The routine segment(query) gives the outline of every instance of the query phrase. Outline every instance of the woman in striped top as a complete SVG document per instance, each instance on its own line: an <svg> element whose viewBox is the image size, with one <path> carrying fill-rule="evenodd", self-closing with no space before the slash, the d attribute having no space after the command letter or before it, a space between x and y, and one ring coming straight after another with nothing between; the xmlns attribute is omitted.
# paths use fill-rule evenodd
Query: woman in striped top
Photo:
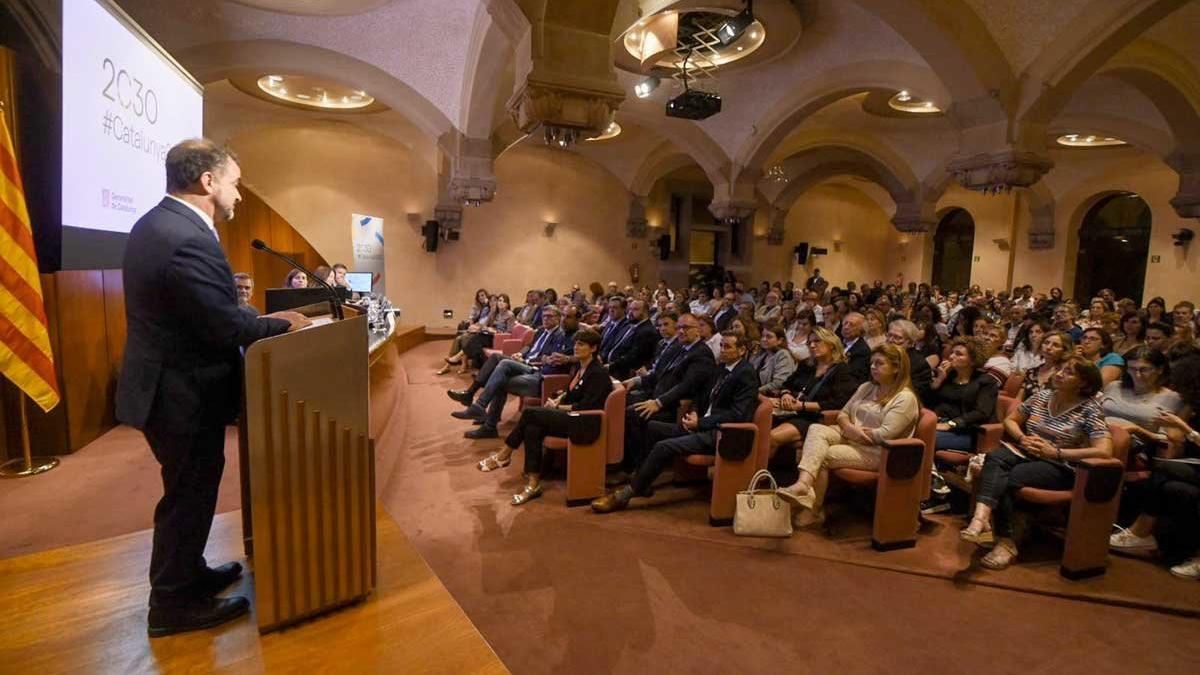
<svg viewBox="0 0 1200 675"><path fill-rule="evenodd" d="M1111 439L1100 403L1094 398L1102 385L1101 373L1093 364L1079 357L1072 357L1054 376L1053 389L1042 390L1013 410L1004 423L1006 433L1015 444L988 452L982 470L974 515L968 527L960 533L962 539L981 544L995 543L993 550L982 558L981 564L988 569L1005 569L1016 557L1018 552L1011 525L1015 493L1024 487L1058 490L1071 489L1076 474L1071 464L1084 459L1110 457L1112 453Z"/></svg>

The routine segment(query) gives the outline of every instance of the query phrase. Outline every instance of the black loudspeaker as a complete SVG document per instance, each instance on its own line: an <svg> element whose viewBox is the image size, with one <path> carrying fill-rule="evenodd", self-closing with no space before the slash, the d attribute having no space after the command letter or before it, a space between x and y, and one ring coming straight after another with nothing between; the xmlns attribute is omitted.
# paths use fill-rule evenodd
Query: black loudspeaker
<svg viewBox="0 0 1200 675"><path fill-rule="evenodd" d="M801 242L794 247L794 251L796 258L796 264L801 266L805 265L809 256L809 244L806 242Z"/></svg>
<svg viewBox="0 0 1200 675"><path fill-rule="evenodd" d="M659 257L660 261L665 261L669 259L670 251L670 236L664 234L658 238L657 243L659 250Z"/></svg>
<svg viewBox="0 0 1200 675"><path fill-rule="evenodd" d="M438 247L439 231L439 223L435 220L429 220L421 227L421 232L424 238L424 242L423 247L426 252L436 252Z"/></svg>

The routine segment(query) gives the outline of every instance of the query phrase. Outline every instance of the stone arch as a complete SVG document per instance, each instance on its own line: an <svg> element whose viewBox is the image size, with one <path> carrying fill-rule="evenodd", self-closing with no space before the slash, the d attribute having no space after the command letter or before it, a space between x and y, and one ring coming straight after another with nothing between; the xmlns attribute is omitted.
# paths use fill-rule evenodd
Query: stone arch
<svg viewBox="0 0 1200 675"><path fill-rule="evenodd" d="M1200 85L1200 76L1186 59L1165 47L1147 40L1138 40L1102 68L1097 74L1116 78L1135 88L1152 101L1167 123L1176 143L1173 152L1192 153L1200 152Z"/></svg>
<svg viewBox="0 0 1200 675"><path fill-rule="evenodd" d="M627 100L622 106L617 120L626 119L658 134L665 139L670 141L683 152L691 157L704 171L714 186L728 181L729 159L719 145L697 125L686 120L664 117L660 106L648 100Z"/></svg>
<svg viewBox="0 0 1200 675"><path fill-rule="evenodd" d="M453 124L439 109L408 85L380 68L345 54L315 46L276 40L251 40L209 43L189 48L179 53L179 59L202 84L242 74L278 71L319 77L360 86L382 103L401 113L432 138L437 139L453 128Z"/></svg>
<svg viewBox="0 0 1200 675"><path fill-rule="evenodd" d="M1185 4L1188 0L1133 0L1129 2L1113 3L1106 0L1092 0L1042 51L1022 74L1023 88L1017 110L1018 122L1038 127L1050 123L1064 107L1078 88L1107 62L1157 22Z"/></svg>
<svg viewBox="0 0 1200 675"><path fill-rule="evenodd" d="M1176 144L1171 134L1151 126L1125 118L1099 114L1065 114L1058 117L1047 127L1047 138L1052 139L1064 134L1084 132L1097 133L1122 139L1134 147L1160 157L1167 157L1173 152Z"/></svg>
<svg viewBox="0 0 1200 675"><path fill-rule="evenodd" d="M833 68L800 83L794 90L774 104L755 125L753 133L743 142L734 160L736 170L752 175L761 169L774 151L804 120L821 109L843 98L873 89L910 90L943 104L951 97L932 70L904 62L879 60L853 63Z"/></svg>
<svg viewBox="0 0 1200 675"><path fill-rule="evenodd" d="M1072 211L1067 227L1066 263L1063 268L1064 275L1062 288L1068 293L1075 295L1072 291L1076 286L1080 264L1079 257L1079 246L1082 232L1089 214L1101 203L1111 198L1126 195L1137 197L1144 206L1150 217L1151 227L1156 218L1155 210L1151 204L1138 194L1136 190L1119 187L1114 188L1110 187L1093 193L1079 202ZM1136 275L1137 264L1141 266L1142 286L1144 288L1147 249L1139 256L1127 256L1140 259L1122 260L1122 272ZM1076 302L1086 302L1086 298L1075 297ZM1101 256L1105 260L1109 260L1110 256ZM1148 246L1149 231L1145 242Z"/></svg>
<svg viewBox="0 0 1200 675"><path fill-rule="evenodd" d="M1005 100L1017 86L1010 64L981 17L963 0L854 0L886 23L917 51L930 66L949 93L953 104L951 112L963 126L1002 121L1007 118Z"/></svg>
<svg viewBox="0 0 1200 675"><path fill-rule="evenodd" d="M659 179L676 170L688 166L697 165L696 160L686 153L675 149L669 141L665 141L647 155L635 173L629 185L630 192L636 196L644 196L649 194L655 184Z"/></svg>
<svg viewBox="0 0 1200 675"><path fill-rule="evenodd" d="M477 9L463 77L459 126L463 134L471 138L488 138L500 123L495 114L499 97L507 98L511 93L500 90L505 80L505 70L513 65L516 45L529 30L529 22L511 2L491 1Z"/></svg>

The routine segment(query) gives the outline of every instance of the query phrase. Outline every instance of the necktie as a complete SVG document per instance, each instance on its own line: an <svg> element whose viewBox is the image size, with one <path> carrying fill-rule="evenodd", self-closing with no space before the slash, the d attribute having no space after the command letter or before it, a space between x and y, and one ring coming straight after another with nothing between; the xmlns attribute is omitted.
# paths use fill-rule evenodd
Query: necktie
<svg viewBox="0 0 1200 675"><path fill-rule="evenodd" d="M533 344L528 354L529 359L537 357L540 353L545 343L546 339L550 332L543 330L542 333Z"/></svg>

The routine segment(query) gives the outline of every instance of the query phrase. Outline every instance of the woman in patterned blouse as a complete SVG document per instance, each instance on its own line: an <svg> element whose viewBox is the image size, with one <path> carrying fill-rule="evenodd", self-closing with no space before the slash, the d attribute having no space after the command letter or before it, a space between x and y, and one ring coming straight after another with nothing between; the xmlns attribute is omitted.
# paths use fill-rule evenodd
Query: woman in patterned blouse
<svg viewBox="0 0 1200 675"><path fill-rule="evenodd" d="M1019 400L1030 400L1038 393L1043 390L1052 388L1052 382L1055 375L1074 353L1074 346L1069 334L1063 331L1048 333L1041 341L1041 348L1042 364L1036 367L1028 369L1025 373L1022 389L1019 395Z"/></svg>
<svg viewBox="0 0 1200 675"><path fill-rule="evenodd" d="M975 511L970 524L959 534L963 540L981 544L995 543L994 549L982 558L981 564L988 569L1005 569L1018 555L1011 524L1016 492L1024 487L1058 490L1071 489L1076 474L1070 463L1090 458L1108 458L1112 452L1111 440L1100 403L1094 398L1102 385L1101 373L1094 365L1079 357L1072 357L1053 377L1053 389L1044 389L1012 411L1004 423L1006 433L1014 443L993 451L985 457Z"/></svg>

